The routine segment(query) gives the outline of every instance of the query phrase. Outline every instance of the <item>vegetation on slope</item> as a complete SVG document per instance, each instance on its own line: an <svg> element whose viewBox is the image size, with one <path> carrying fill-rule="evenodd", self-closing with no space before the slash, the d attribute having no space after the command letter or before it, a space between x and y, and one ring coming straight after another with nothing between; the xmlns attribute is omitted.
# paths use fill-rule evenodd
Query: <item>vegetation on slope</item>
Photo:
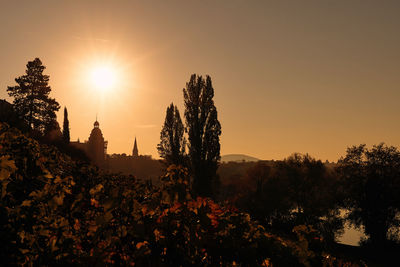
<svg viewBox="0 0 400 267"><path fill-rule="evenodd" d="M200 266L213 265L236 266L284 266L333 264L341 261L322 253L318 233L307 225L294 228L297 240L285 239L269 233L246 213L241 212L233 207L220 205L208 198L192 198L188 185L188 174L186 169L173 165L169 167L166 174L161 178L162 186L157 188L148 183L136 180L134 177L102 173L96 168L88 164L76 161L61 153L54 147L40 144L5 124L0 124L0 180L1 184L0 215L0 232L2 243L0 253L3 263L10 266L17 265L57 265L80 266L84 265L97 266L111 265L122 266Z"/></svg>

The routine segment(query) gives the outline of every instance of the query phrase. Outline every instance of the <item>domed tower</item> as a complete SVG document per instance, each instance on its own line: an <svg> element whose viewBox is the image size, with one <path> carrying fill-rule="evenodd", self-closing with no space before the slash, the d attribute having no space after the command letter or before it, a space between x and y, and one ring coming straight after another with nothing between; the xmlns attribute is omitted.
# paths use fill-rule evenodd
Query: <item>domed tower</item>
<svg viewBox="0 0 400 267"><path fill-rule="evenodd" d="M104 140L104 138L101 131L99 127L99 122L96 120L94 123L94 127L91 132L89 139L87 143L87 149L88 155L94 164L100 167L104 166L105 162L107 147L108 142Z"/></svg>

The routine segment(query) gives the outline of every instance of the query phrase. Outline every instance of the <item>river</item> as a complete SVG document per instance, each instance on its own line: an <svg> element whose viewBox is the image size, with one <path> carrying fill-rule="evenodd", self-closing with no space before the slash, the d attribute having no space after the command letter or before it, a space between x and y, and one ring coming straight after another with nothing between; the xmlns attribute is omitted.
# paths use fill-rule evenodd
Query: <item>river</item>
<svg viewBox="0 0 400 267"><path fill-rule="evenodd" d="M362 230L357 229L347 224L346 224L345 228L344 233L342 236L338 238L338 242L343 244L357 246L359 245L359 242L361 238L365 238L365 236Z"/></svg>

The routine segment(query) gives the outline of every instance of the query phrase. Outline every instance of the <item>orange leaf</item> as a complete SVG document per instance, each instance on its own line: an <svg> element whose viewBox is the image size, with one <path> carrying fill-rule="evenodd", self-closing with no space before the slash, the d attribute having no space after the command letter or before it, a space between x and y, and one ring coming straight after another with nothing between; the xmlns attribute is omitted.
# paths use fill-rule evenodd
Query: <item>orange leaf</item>
<svg viewBox="0 0 400 267"><path fill-rule="evenodd" d="M139 249L144 246L148 244L148 242L146 241L142 242L137 243L136 248Z"/></svg>

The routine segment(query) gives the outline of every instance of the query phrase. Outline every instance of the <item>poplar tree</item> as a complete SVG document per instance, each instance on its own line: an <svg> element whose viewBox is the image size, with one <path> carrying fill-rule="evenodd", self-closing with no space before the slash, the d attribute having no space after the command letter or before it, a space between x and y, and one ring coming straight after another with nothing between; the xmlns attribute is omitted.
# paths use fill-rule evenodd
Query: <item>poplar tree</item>
<svg viewBox="0 0 400 267"><path fill-rule="evenodd" d="M68 114L66 106L64 109L64 113L63 130L63 138L65 143L69 144L70 140L70 136L69 125Z"/></svg>
<svg viewBox="0 0 400 267"><path fill-rule="evenodd" d="M39 58L35 58L33 61L29 61L26 66L26 74L14 79L18 85L10 87L8 87L7 91L10 96L14 98L13 105L14 109L21 119L22 119L28 124L31 129L44 134L46 130L50 130L56 122L56 111L58 111L60 107L58 103L55 99L49 97L49 95L51 88L48 84L50 76L42 74L45 68Z"/></svg>
<svg viewBox="0 0 400 267"><path fill-rule="evenodd" d="M184 97L185 111L186 130L188 134L188 146L190 163L190 167L193 179L192 184L192 188L195 194L202 196L214 196L216 185L218 185L219 179L216 172L219 165L220 157L220 143L219 138L221 134L221 126L218 120L216 108L213 101L214 93L211 78L207 75L205 79L201 76L193 74L183 90Z"/></svg>
<svg viewBox="0 0 400 267"><path fill-rule="evenodd" d="M165 121L162 129L160 135L161 140L157 147L160 157L164 159L168 165L172 164L179 165L185 165L185 152L186 140L184 137L184 126L182 122L178 108L172 102L168 108L167 106Z"/></svg>

